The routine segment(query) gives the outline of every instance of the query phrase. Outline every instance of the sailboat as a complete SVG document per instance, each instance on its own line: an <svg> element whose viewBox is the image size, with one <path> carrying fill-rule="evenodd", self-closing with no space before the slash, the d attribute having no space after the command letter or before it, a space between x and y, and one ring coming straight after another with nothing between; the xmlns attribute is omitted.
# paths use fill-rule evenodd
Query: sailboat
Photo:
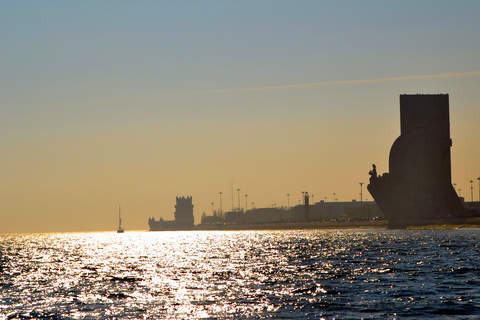
<svg viewBox="0 0 480 320"><path fill-rule="evenodd" d="M119 226L117 232L118 233L124 233L124 229L121 226L121 215L120 204L119 207Z"/></svg>

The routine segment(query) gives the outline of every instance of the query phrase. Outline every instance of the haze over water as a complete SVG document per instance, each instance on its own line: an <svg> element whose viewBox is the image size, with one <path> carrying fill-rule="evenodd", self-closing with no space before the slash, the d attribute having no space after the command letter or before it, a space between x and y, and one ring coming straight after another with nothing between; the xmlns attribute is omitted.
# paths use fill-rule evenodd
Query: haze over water
<svg viewBox="0 0 480 320"><path fill-rule="evenodd" d="M469 183L479 177L480 95L480 42L479 1L460 0L348 1L124 1L113 3L100 1L5 1L0 1L1 58L0 95L0 233L65 232L116 230L119 203L122 207L123 226L128 230L146 230L149 217L173 219L175 196L193 196L195 221L199 223L203 212L224 209L298 205L303 191L325 202L360 200L360 182L367 184L372 163L376 163L379 174L389 171L388 154L399 133L399 94L449 93L452 148L452 181L467 199L479 197L477 183L472 197ZM364 188L363 200L372 200Z"/></svg>
<svg viewBox="0 0 480 320"><path fill-rule="evenodd" d="M7 319L150 319L240 319L263 318L296 319L445 319L455 316L461 319L477 319L480 315L480 255L479 249L480 229L459 229L454 230L325 230L186 232L69 233L0 235L0 313Z"/></svg>

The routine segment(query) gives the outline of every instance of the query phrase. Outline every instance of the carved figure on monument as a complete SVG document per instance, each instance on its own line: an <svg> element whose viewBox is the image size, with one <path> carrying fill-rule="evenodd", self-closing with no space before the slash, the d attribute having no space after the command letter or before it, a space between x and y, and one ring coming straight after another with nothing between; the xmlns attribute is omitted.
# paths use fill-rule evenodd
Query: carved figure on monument
<svg viewBox="0 0 480 320"><path fill-rule="evenodd" d="M449 94L440 94L436 95L400 95L401 134L392 145L389 158L389 173L377 177L375 164L370 172L370 183L367 188L384 214L390 222L415 221L422 219L434 219L439 218L462 217L464 213L463 206L451 183L451 161L450 150L451 146L449 116Z"/></svg>
<svg viewBox="0 0 480 320"><path fill-rule="evenodd" d="M373 179L377 178L377 176L376 165L374 164L372 164L373 169L369 171L369 173L370 177L371 175L370 180Z"/></svg>

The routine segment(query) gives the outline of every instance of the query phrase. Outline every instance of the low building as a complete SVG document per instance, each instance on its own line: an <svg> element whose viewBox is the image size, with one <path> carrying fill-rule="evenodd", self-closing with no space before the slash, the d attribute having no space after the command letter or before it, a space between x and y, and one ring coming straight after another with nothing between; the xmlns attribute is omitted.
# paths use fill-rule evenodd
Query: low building
<svg viewBox="0 0 480 320"><path fill-rule="evenodd" d="M245 211L233 211L225 213L225 222L229 224L235 224L242 225L247 224L270 223L276 223L288 221L291 219L291 212L282 208L270 207L272 208L256 208Z"/></svg>
<svg viewBox="0 0 480 320"><path fill-rule="evenodd" d="M345 219L360 218L368 220L378 217L381 218L385 218L378 206L374 201L365 201L361 202L354 200L350 202L343 202L339 201L331 202L326 202L322 200L322 201L309 205L309 221L325 221L341 219ZM298 205L293 208L292 209L296 221L303 221L305 216L305 205Z"/></svg>

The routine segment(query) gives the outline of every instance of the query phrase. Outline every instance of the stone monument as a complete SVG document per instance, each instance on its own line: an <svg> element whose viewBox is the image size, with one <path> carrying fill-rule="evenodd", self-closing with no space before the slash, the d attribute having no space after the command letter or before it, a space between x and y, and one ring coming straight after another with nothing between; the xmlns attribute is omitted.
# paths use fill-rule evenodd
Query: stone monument
<svg viewBox="0 0 480 320"><path fill-rule="evenodd" d="M415 224L423 220L434 219L457 218L464 216L464 208L451 182L451 159L450 150L452 143L450 136L449 111L449 95L445 94L423 95L400 95L401 133L392 146L389 158L389 173L378 176L375 164L370 172L370 183L367 188L391 224L397 224L408 223Z"/></svg>

